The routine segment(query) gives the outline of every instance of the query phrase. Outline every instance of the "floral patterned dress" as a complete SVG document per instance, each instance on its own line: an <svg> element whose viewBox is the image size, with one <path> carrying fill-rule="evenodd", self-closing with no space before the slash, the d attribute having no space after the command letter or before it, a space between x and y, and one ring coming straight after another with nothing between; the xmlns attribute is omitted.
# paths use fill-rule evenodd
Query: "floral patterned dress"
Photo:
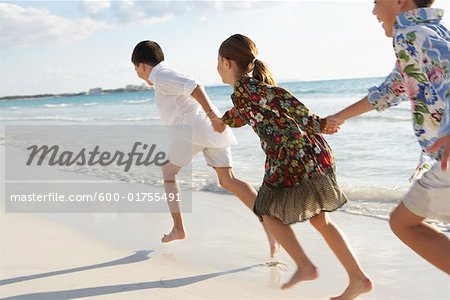
<svg viewBox="0 0 450 300"><path fill-rule="evenodd" d="M334 211L345 203L347 199L336 183L334 161L331 149L321 134L321 123L319 117L310 113L308 109L290 93L282 88L271 86L250 77L243 77L236 82L232 96L234 107L223 115L222 120L231 127L240 127L249 124L260 138L262 148L266 155L264 180L258 194L254 209L255 214L259 216L266 215L280 219L285 224L290 224L308 219L324 211Z"/></svg>

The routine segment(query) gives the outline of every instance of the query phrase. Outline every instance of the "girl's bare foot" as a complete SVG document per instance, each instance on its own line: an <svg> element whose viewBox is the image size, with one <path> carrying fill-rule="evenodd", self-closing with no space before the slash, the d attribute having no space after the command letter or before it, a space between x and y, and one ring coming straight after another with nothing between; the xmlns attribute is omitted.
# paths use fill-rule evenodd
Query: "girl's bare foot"
<svg viewBox="0 0 450 300"><path fill-rule="evenodd" d="M307 281L316 279L318 277L318 273L317 269L313 265L309 265L309 266L304 267L297 269L297 270L293 275L289 281L284 284L281 288L283 289L287 289L302 281Z"/></svg>
<svg viewBox="0 0 450 300"><path fill-rule="evenodd" d="M161 242L166 243L176 240L184 239L186 235L185 234L184 230L177 229L174 227L170 233L166 235L166 234L161 238Z"/></svg>
<svg viewBox="0 0 450 300"><path fill-rule="evenodd" d="M369 292L373 288L370 279L366 277L362 277L364 278L359 278L351 279L349 285L342 295L335 297L330 298L330 300L352 300L357 298L361 294Z"/></svg>

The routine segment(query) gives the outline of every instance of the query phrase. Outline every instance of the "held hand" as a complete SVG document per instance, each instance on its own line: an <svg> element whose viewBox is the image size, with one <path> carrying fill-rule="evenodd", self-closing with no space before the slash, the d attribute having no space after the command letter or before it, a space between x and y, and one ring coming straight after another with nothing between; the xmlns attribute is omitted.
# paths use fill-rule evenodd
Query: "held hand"
<svg viewBox="0 0 450 300"><path fill-rule="evenodd" d="M327 134L332 134L337 133L340 129L340 125L343 124L343 121L334 115L330 116L329 116L323 119L322 120L321 129L322 127L322 133Z"/></svg>
<svg viewBox="0 0 450 300"><path fill-rule="evenodd" d="M442 147L443 148L441 165L441 169L444 171L447 171L450 157L450 134L446 134L448 135L443 136L437 140L434 144L427 149L427 151L431 153L435 153L439 151Z"/></svg>
<svg viewBox="0 0 450 300"><path fill-rule="evenodd" d="M218 118L212 118L211 121L213 127L215 131L221 133L225 130L227 125L224 123L222 119Z"/></svg>

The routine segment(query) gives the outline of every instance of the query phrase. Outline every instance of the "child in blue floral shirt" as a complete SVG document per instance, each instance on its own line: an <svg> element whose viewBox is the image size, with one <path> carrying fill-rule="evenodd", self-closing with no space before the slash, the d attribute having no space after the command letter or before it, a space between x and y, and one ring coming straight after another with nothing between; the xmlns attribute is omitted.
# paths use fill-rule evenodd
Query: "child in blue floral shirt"
<svg viewBox="0 0 450 300"><path fill-rule="evenodd" d="M424 222L427 217L450 223L450 172L446 171L449 159L450 147L450 33L440 22L443 15L443 10L430 8L434 0L376 0L373 13L381 23L388 37L392 37L397 60L396 66L392 72L380 86L369 89L368 96L338 113L327 118L330 120L334 119L339 124L350 118L373 109L380 111L396 105L405 100L410 100L415 134L422 149L421 161L414 176L415 182L400 204L393 212L390 219L390 224L393 231L404 243L435 266L450 274L450 238Z"/></svg>

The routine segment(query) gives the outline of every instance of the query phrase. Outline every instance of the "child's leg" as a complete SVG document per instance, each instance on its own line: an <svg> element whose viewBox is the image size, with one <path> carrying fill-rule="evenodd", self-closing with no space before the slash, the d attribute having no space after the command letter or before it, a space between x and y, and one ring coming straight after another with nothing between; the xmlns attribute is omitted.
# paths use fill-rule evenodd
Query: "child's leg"
<svg viewBox="0 0 450 300"><path fill-rule="evenodd" d="M450 239L444 234L440 232L431 226L424 222L424 218L413 213L402 203L391 213L390 224L391 228L398 238L414 251L435 266L450 275Z"/></svg>
<svg viewBox="0 0 450 300"><path fill-rule="evenodd" d="M288 282L283 285L281 289L286 289L291 287L300 281L315 280L318 276L318 271L306 255L300 245L291 227L282 223L280 220L264 215L263 218L264 222L272 233L276 239L287 252L295 262L297 266L297 270Z"/></svg>
<svg viewBox="0 0 450 300"><path fill-rule="evenodd" d="M174 224L172 229L170 233L162 237L161 241L164 243L179 239L184 239L186 235L185 234L184 228L182 220L182 215L180 207L180 203L177 201L167 201L172 217ZM173 194L178 194L179 190L176 181L176 175L180 171L181 167L175 165L168 163L162 167L164 179L164 186L166 195Z"/></svg>
<svg viewBox="0 0 450 300"><path fill-rule="evenodd" d="M252 185L235 177L232 167L217 167L214 168L217 173L219 180L220 185L225 189L229 191L238 197L246 206L252 210L254 206L257 195L256 191ZM267 227L263 221L262 224L268 238L270 246L270 253L271 257L275 256L279 248L279 245L276 240Z"/></svg>
<svg viewBox="0 0 450 300"><path fill-rule="evenodd" d="M348 287L341 296L331 299L353 299L363 293L370 291L372 288L371 282L361 269L344 236L336 225L329 219L327 214L324 212L310 219L311 224L318 230L348 273L350 283Z"/></svg>

